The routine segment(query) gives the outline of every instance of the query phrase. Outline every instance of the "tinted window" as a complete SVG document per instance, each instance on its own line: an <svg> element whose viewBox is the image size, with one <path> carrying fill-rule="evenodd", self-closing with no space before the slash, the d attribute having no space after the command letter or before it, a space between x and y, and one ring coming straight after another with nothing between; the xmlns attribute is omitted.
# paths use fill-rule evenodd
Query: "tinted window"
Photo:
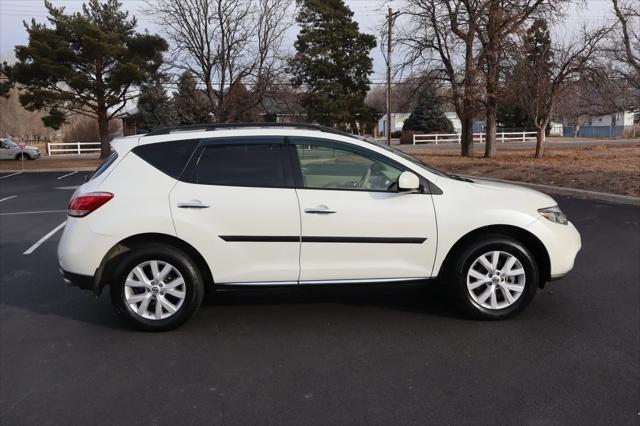
<svg viewBox="0 0 640 426"><path fill-rule="evenodd" d="M259 187L286 187L286 179L282 156L283 147L281 144L259 143L250 144L210 144L203 147L196 162L186 178L189 182L201 184Z"/></svg>
<svg viewBox="0 0 640 426"><path fill-rule="evenodd" d="M166 174L177 179L180 175L200 140L179 140L181 141L164 142L142 145L135 147L132 151L150 164Z"/></svg>
<svg viewBox="0 0 640 426"><path fill-rule="evenodd" d="M402 171L395 167L359 152L332 146L319 142L315 143L311 140L303 140L295 141L296 150L305 188L322 189L344 189L368 191L395 191L399 175Z"/></svg>
<svg viewBox="0 0 640 426"><path fill-rule="evenodd" d="M111 154L93 173L88 180L94 179L100 175L112 165L116 160L118 156L117 152L113 151Z"/></svg>

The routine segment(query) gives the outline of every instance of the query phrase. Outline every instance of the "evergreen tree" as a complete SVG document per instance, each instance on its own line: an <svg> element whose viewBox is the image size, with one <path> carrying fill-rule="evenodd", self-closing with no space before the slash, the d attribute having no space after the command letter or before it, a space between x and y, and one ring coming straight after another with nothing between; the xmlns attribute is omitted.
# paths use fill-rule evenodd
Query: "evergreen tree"
<svg viewBox="0 0 640 426"><path fill-rule="evenodd" d="M497 121L503 126L509 128L525 128L532 127L533 123L526 110L516 103L501 100L498 105L497 116Z"/></svg>
<svg viewBox="0 0 640 426"><path fill-rule="evenodd" d="M124 107L136 94L136 89L146 82L162 63L162 54L168 46L165 40L156 35L135 33L137 22L121 9L122 4L117 0L90 0L82 6L82 11L67 15L63 7L54 7L50 2L44 2L48 11L50 24L38 23L34 20L25 24L29 39L28 46L16 46L15 53L18 61L13 68L14 80L25 86L26 90L20 97L21 104L28 110L46 110L50 113L44 120L46 125L55 128L64 122L69 113L85 115L97 120L102 148L102 158L110 154L109 122L123 112Z"/></svg>
<svg viewBox="0 0 640 426"><path fill-rule="evenodd" d="M176 124L178 120L174 104L167 94L164 87L166 80L163 75L158 75L153 81L142 86L139 98L137 103L138 113L138 128L143 132L148 132L165 127L171 126Z"/></svg>
<svg viewBox="0 0 640 426"><path fill-rule="evenodd" d="M414 110L409 117L404 123L403 130L408 130L430 132L453 133L453 127L451 123L444 114L441 101L433 87L428 86L421 91L418 102Z"/></svg>
<svg viewBox="0 0 640 426"><path fill-rule="evenodd" d="M206 96L202 91L198 89L196 80L190 71L185 71L179 78L177 85L177 91L173 92L173 100L177 118L177 122L182 125L206 123L210 121L210 110L208 101Z"/></svg>
<svg viewBox="0 0 640 426"><path fill-rule="evenodd" d="M293 83L306 89L302 102L309 121L356 132L363 125L369 125L377 120L378 114L370 107L365 104L365 98L369 88L369 77L373 68L370 52L376 45L375 36L361 33L357 24L353 19L353 13L345 4L343 0L298 0L299 11L296 19L301 28L294 46L297 52L289 63Z"/></svg>

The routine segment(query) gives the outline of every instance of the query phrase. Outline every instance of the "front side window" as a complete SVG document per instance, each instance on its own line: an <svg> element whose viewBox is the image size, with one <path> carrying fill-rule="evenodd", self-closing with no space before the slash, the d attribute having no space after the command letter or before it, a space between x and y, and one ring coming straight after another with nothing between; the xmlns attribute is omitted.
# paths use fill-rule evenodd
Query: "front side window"
<svg viewBox="0 0 640 426"><path fill-rule="evenodd" d="M398 178L402 171L391 165L363 153L350 150L346 147L318 142L303 140L294 142L300 166L304 188L315 189L342 189L368 191L396 191Z"/></svg>
<svg viewBox="0 0 640 426"><path fill-rule="evenodd" d="M215 144L205 145L201 151L194 165L185 180L192 183L212 185L242 186L251 187L286 187L286 179L282 156L282 145L267 143L262 144L252 143L250 144Z"/></svg>

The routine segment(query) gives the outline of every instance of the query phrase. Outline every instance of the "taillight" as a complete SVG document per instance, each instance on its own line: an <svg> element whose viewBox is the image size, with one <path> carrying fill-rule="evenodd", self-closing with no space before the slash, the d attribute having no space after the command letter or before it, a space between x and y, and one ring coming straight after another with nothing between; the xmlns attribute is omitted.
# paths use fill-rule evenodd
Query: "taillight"
<svg viewBox="0 0 640 426"><path fill-rule="evenodd" d="M85 217L106 203L114 197L113 193L105 192L92 192L72 199L68 207L68 215L72 217Z"/></svg>

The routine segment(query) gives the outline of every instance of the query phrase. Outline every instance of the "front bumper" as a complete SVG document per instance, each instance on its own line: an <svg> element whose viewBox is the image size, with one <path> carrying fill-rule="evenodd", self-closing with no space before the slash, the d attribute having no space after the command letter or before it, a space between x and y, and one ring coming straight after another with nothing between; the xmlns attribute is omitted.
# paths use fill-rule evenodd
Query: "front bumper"
<svg viewBox="0 0 640 426"><path fill-rule="evenodd" d="M530 225L527 229L539 238L544 245L548 253L550 262L550 277L552 280L559 279L566 275L573 269L576 256L580 250L582 245L580 234L571 222L565 225L554 223L542 218Z"/></svg>
<svg viewBox="0 0 640 426"><path fill-rule="evenodd" d="M64 270L60 267L59 271L62 276L65 283L72 286L87 290L94 290L94 277L90 276L72 273Z"/></svg>

